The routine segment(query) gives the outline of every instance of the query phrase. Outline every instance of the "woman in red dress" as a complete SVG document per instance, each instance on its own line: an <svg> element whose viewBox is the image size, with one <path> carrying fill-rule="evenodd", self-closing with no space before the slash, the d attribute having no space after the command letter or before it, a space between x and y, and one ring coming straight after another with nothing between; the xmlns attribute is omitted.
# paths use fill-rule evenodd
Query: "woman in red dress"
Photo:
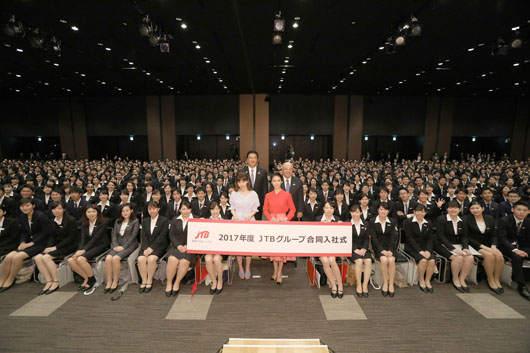
<svg viewBox="0 0 530 353"><path fill-rule="evenodd" d="M276 222L289 221L296 215L296 209L291 194L281 188L282 182L282 177L278 172L273 174L271 181L274 190L266 194L263 208L263 212L269 221ZM274 273L271 278L271 280L275 280L277 284L282 284L282 274L283 264L287 261L295 261L297 257L279 256L265 257L268 258L274 263Z"/></svg>

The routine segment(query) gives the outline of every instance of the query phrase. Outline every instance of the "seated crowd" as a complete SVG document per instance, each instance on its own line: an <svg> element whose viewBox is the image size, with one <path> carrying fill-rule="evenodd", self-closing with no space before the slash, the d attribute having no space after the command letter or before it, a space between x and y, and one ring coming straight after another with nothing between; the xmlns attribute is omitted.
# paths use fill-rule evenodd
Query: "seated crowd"
<svg viewBox="0 0 530 353"><path fill-rule="evenodd" d="M165 294L169 297L178 295L182 280L197 261L197 255L187 253L187 221L194 218L217 219L323 222L348 222L352 224L352 256L358 281L355 291L359 297L367 297L373 260L380 262L383 295L393 297L397 254L404 242L404 252L417 263L419 288L426 293L433 293L432 280L437 255L450 260L453 287L460 292L470 292L466 280L477 258L485 271L488 287L499 295L505 291L499 280L507 258L511 261L513 279L518 285L519 294L530 301L523 270L523 261L530 258L530 223L528 202L530 197L530 161L518 161L467 158L462 160L403 160L399 161L299 160L273 164L273 171L269 173L258 165L258 152L248 151L246 162L231 160L190 160L145 162L124 160L57 160L41 161L5 160L0 163L0 258L2 262L0 293L12 287L24 261L32 258L47 282L39 295L52 293L59 288L57 263L64 259L83 280L78 290L90 290L97 282L90 262L102 256L105 269L105 293L116 291L122 262L139 248L137 260L141 281L140 292L151 292L154 275L161 260L167 261ZM228 257L222 253L205 255L205 263L212 282L209 294L219 294L223 289L223 262ZM333 298L342 298L344 293L342 277L335 257L320 257ZM281 285L283 264L296 258L272 256L268 258L273 264L272 280ZM238 256L239 278L251 279L251 256Z"/></svg>

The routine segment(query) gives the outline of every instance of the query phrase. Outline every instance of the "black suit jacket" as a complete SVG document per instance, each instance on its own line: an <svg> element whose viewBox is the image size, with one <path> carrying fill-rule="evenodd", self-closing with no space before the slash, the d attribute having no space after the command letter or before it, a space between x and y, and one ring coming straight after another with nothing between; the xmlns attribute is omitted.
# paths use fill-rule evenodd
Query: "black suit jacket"
<svg viewBox="0 0 530 353"><path fill-rule="evenodd" d="M51 221L52 229L51 233L48 239L47 247L55 247L58 249L53 252L53 256L57 256L61 253L61 256L65 256L74 251L79 243L80 237L77 226L77 222L73 216L65 215L62 220L61 225L57 224L54 220Z"/></svg>
<svg viewBox="0 0 530 353"><path fill-rule="evenodd" d="M263 168L257 166L256 169L255 182L252 188L257 194L260 202L259 211L260 215L262 213L265 196L268 192L269 187L268 182L267 175L267 171ZM249 174L250 178L249 170L249 166L245 166L238 172Z"/></svg>
<svg viewBox="0 0 530 353"><path fill-rule="evenodd" d="M512 206L509 201L505 201L501 203L500 204L500 217L502 217L513 214L512 210Z"/></svg>
<svg viewBox="0 0 530 353"><path fill-rule="evenodd" d="M96 206L100 209L101 214L111 223L109 224L114 224L115 219L118 217L118 207L111 203L106 205L105 206L102 210L102 205L100 205Z"/></svg>
<svg viewBox="0 0 530 353"><path fill-rule="evenodd" d="M27 215L23 213L19 218L19 222L21 226L20 237L20 242L30 243L34 241L35 245L45 247L46 244L51 233L51 226L50 219L46 215L46 214L40 211L34 211L32 219L32 223L30 228Z"/></svg>
<svg viewBox="0 0 530 353"><path fill-rule="evenodd" d="M484 208L484 214L487 214L491 216L496 220L503 216L501 213L500 205L497 203L493 201L491 201L489 208L489 210L487 209L485 201L481 199L479 202Z"/></svg>
<svg viewBox="0 0 530 353"><path fill-rule="evenodd" d="M83 250L88 251L92 249L100 249L101 253L106 250L110 247L110 239L108 231L108 227L111 223L107 220L96 223L93 230L92 235L89 234L89 226L82 226L81 231L81 238L79 243L78 250Z"/></svg>
<svg viewBox="0 0 530 353"><path fill-rule="evenodd" d="M8 253L16 249L20 242L20 226L16 219L8 218L4 216L3 224L0 230L0 256L6 255Z"/></svg>
<svg viewBox="0 0 530 353"><path fill-rule="evenodd" d="M425 251L432 253L433 245L434 229L431 222L424 223L420 232L418 221L414 222L412 218L405 220L404 224L404 228L406 236L406 247L416 252Z"/></svg>
<svg viewBox="0 0 530 353"><path fill-rule="evenodd" d="M232 219L232 215L229 204L228 206L227 204L226 210L223 210L222 206L220 205L219 204L220 210L220 214L223 219Z"/></svg>
<svg viewBox="0 0 530 353"><path fill-rule="evenodd" d="M324 196L324 192L322 190L318 191L317 195L317 199L323 206L326 202L334 200L333 199L334 194L333 191L330 189L328 189L327 193L327 197Z"/></svg>
<svg viewBox="0 0 530 353"><path fill-rule="evenodd" d="M368 250L369 248L370 237L369 224L368 222L362 222L361 225L361 230L359 234L357 232L356 228L352 223L352 252L355 250L360 249L364 249Z"/></svg>
<svg viewBox="0 0 530 353"><path fill-rule="evenodd" d="M387 250L392 252L395 257L397 253L397 249L398 235L396 228L397 228L397 224L395 220L387 218L387 222L385 226L385 231L383 232L381 224L375 222L377 217L373 217L370 222L369 225L372 237L372 241L374 248L376 258L382 257L381 250Z"/></svg>
<svg viewBox="0 0 530 353"><path fill-rule="evenodd" d="M511 252L515 249L530 249L530 218L526 217L523 221L519 235L517 235L516 221L514 215L501 217L497 222L497 231L499 244L502 248Z"/></svg>
<svg viewBox="0 0 530 353"><path fill-rule="evenodd" d="M465 216L463 220L464 235L462 238L462 245L463 249L468 249L468 245L470 245L478 251L481 245L491 246L492 245L497 245L498 243L495 221L491 216L483 214L483 216L486 226L486 230L484 234L481 233L473 215L469 214L470 215Z"/></svg>
<svg viewBox="0 0 530 353"><path fill-rule="evenodd" d="M291 183L289 192L291 195L293 199L294 204L296 208L296 212L304 212L303 188L303 187L302 183L300 179L294 176L291 176L291 178L290 183ZM281 187L285 190L284 178L282 178L282 183Z"/></svg>
<svg viewBox="0 0 530 353"><path fill-rule="evenodd" d="M139 256L143 256L143 252L149 247L153 249L154 252L165 251L168 246L168 241L169 223L168 219L160 215L159 215L157 220L155 226L153 233L151 233L151 217L144 217L142 224L141 242L141 246Z"/></svg>
<svg viewBox="0 0 530 353"><path fill-rule="evenodd" d="M450 251L454 250L453 244L458 244L462 242L463 230L463 220L458 221L457 226L457 233L455 233L452 221L447 221L447 215L441 215L436 219L435 226L436 230L435 235L435 244L440 244L445 246Z"/></svg>
<svg viewBox="0 0 530 353"><path fill-rule="evenodd" d="M319 221L322 217L323 212L323 208L322 204L317 201L316 201L314 206L312 210L309 202L304 205L304 214L302 220L305 221Z"/></svg>
<svg viewBox="0 0 530 353"><path fill-rule="evenodd" d="M84 210L87 205L86 201L82 198L79 201L79 205L76 210L74 206L74 202L71 198L66 205L66 213L69 215L74 217L79 225L81 224L81 221Z"/></svg>
<svg viewBox="0 0 530 353"><path fill-rule="evenodd" d="M400 200L395 203L396 218L398 222L398 224L400 228L403 226L403 222L408 218L407 215L410 215L414 214L414 208L416 207L417 203L417 202L413 200L409 200L408 205L407 213L405 215L405 210L403 201L401 200ZM398 210L404 213L404 215L397 215Z"/></svg>
<svg viewBox="0 0 530 353"><path fill-rule="evenodd" d="M337 220L340 221L338 220L345 222L349 221L351 218L351 217L348 206L347 205L345 202L343 202L340 208L340 215L339 213L339 209L338 204L334 211L334 215Z"/></svg>
<svg viewBox="0 0 530 353"><path fill-rule="evenodd" d="M203 202L202 208L199 207L199 201L200 200L196 199L191 202L192 208L192 213L194 218L203 218L207 219L210 218L210 212L209 205L210 207L210 202L205 199Z"/></svg>
<svg viewBox="0 0 530 353"><path fill-rule="evenodd" d="M167 206L166 209L165 217L171 220L172 219L177 217L180 216L180 208L182 204L182 199L179 203L176 209L175 208L175 200L171 200Z"/></svg>

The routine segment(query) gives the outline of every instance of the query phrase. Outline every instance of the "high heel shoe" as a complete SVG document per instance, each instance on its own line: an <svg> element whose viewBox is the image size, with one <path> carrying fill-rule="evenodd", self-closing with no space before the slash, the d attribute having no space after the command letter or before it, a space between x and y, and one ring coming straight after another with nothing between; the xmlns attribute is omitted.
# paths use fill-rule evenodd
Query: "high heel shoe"
<svg viewBox="0 0 530 353"><path fill-rule="evenodd" d="M366 291L365 293L363 290L362 296L366 298L370 297L369 296L369 293Z"/></svg>
<svg viewBox="0 0 530 353"><path fill-rule="evenodd" d="M470 290L468 286L462 286L461 288L463 289L465 293L470 293Z"/></svg>
<svg viewBox="0 0 530 353"><path fill-rule="evenodd" d="M488 288L495 293L499 295L502 293L500 291L499 288L492 288L488 283Z"/></svg>
<svg viewBox="0 0 530 353"><path fill-rule="evenodd" d="M58 290L59 289L59 285L56 285L58 286L53 289L49 289L44 293L47 295L48 295ZM52 281L55 283L59 284L59 282L57 281Z"/></svg>
<svg viewBox="0 0 530 353"><path fill-rule="evenodd" d="M393 298L395 294L395 291L389 291L388 294L389 297Z"/></svg>
<svg viewBox="0 0 530 353"><path fill-rule="evenodd" d="M172 295L172 290L168 291L165 291L166 298L167 297L171 297Z"/></svg>
<svg viewBox="0 0 530 353"><path fill-rule="evenodd" d="M220 294L223 290L224 286L223 288L217 289L216 288L215 294Z"/></svg>
<svg viewBox="0 0 530 353"><path fill-rule="evenodd" d="M215 288L212 286L209 291L209 294L212 295L216 293L216 288Z"/></svg>
<svg viewBox="0 0 530 353"><path fill-rule="evenodd" d="M145 288L144 289L144 293L147 293L151 291L152 289L152 284L147 284Z"/></svg>
<svg viewBox="0 0 530 353"><path fill-rule="evenodd" d="M116 291L117 289L117 287L112 288L112 286L109 291L109 293L112 293Z"/></svg>
<svg viewBox="0 0 530 353"><path fill-rule="evenodd" d="M428 293L428 291L427 287L423 287L420 285L418 285L420 290L424 293Z"/></svg>
<svg viewBox="0 0 530 353"><path fill-rule="evenodd" d="M338 293L337 290L331 290L331 297L333 298L337 298Z"/></svg>
<svg viewBox="0 0 530 353"><path fill-rule="evenodd" d="M364 292L359 292L355 291L355 292L358 298L359 296L359 298L363 297Z"/></svg>
<svg viewBox="0 0 530 353"><path fill-rule="evenodd" d="M111 289L110 286L109 288L105 288L104 291L105 294L109 293Z"/></svg>
<svg viewBox="0 0 530 353"><path fill-rule="evenodd" d="M139 293L143 293L145 292L145 288L146 288L144 284L142 284L139 288Z"/></svg>
<svg viewBox="0 0 530 353"><path fill-rule="evenodd" d="M173 290L172 293L173 296L177 297L179 293L180 289L179 287L179 290Z"/></svg>
<svg viewBox="0 0 530 353"><path fill-rule="evenodd" d="M337 297L340 299L342 299L344 295L344 291L338 291L337 293Z"/></svg>
<svg viewBox="0 0 530 353"><path fill-rule="evenodd" d="M464 287L460 286L456 286L454 283L454 282L452 283L454 288L458 291L462 293L465 293L465 291Z"/></svg>
<svg viewBox="0 0 530 353"><path fill-rule="evenodd" d="M504 289L502 286L498 288L501 294L504 293Z"/></svg>

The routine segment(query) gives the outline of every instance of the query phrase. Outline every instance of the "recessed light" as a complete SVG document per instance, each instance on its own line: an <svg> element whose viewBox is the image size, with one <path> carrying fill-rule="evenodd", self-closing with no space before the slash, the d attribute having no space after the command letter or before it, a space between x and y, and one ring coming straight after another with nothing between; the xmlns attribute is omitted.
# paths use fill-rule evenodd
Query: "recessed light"
<svg viewBox="0 0 530 353"><path fill-rule="evenodd" d="M478 46L481 47L485 45L484 43L479 43Z"/></svg>
<svg viewBox="0 0 530 353"><path fill-rule="evenodd" d="M489 92L493 92L493 89L489 89Z"/></svg>
<svg viewBox="0 0 530 353"><path fill-rule="evenodd" d="M384 50L384 46L380 46L379 49L380 50Z"/></svg>
<svg viewBox="0 0 530 353"><path fill-rule="evenodd" d="M87 74L81 73L80 76L85 77L86 75Z"/></svg>
<svg viewBox="0 0 530 353"><path fill-rule="evenodd" d="M206 60L205 63L209 64L211 62L208 60Z"/></svg>
<svg viewBox="0 0 530 353"><path fill-rule="evenodd" d="M178 17L176 17L176 21L180 21L178 22L182 21L182 18Z"/></svg>
<svg viewBox="0 0 530 353"><path fill-rule="evenodd" d="M366 64L368 62L366 61L362 61L362 64Z"/></svg>
<svg viewBox="0 0 530 353"><path fill-rule="evenodd" d="M470 48L469 47L468 52L474 51L474 48Z"/></svg>
<svg viewBox="0 0 530 353"><path fill-rule="evenodd" d="M283 61L285 62L283 63L289 63L289 60L287 59Z"/></svg>
<svg viewBox="0 0 530 353"><path fill-rule="evenodd" d="M53 65L57 67L59 66L59 63L54 63Z"/></svg>
<svg viewBox="0 0 530 353"><path fill-rule="evenodd" d="M161 84L165 82L163 80L159 80L159 84L160 82Z"/></svg>
<svg viewBox="0 0 530 353"><path fill-rule="evenodd" d="M23 49L17 48L16 51L19 52L23 52Z"/></svg>
<svg viewBox="0 0 530 353"><path fill-rule="evenodd" d="M457 82L456 85L461 85L461 82Z"/></svg>
<svg viewBox="0 0 530 353"><path fill-rule="evenodd" d="M517 86L520 84L519 82L515 82L514 85Z"/></svg>
<svg viewBox="0 0 530 353"><path fill-rule="evenodd" d="M20 90L19 89L15 89L16 92L20 92Z"/></svg>
<svg viewBox="0 0 530 353"><path fill-rule="evenodd" d="M125 58L121 59L125 62L129 61L129 59Z"/></svg>
<svg viewBox="0 0 530 353"><path fill-rule="evenodd" d="M70 92L72 90L70 89L66 89L67 92Z"/></svg>
<svg viewBox="0 0 530 353"><path fill-rule="evenodd" d="M352 21L351 24L354 25L356 24L356 21Z"/></svg>
<svg viewBox="0 0 530 353"><path fill-rule="evenodd" d="M66 24L68 22L66 20L62 19L58 20L62 23Z"/></svg>
<svg viewBox="0 0 530 353"><path fill-rule="evenodd" d="M516 67L520 65L519 63L514 63L513 66Z"/></svg>
<svg viewBox="0 0 530 353"><path fill-rule="evenodd" d="M438 66L442 66L443 64L443 62L439 62L438 65Z"/></svg>
<svg viewBox="0 0 530 353"><path fill-rule="evenodd" d="M397 83L402 84L403 84L403 81L400 81Z"/></svg>
<svg viewBox="0 0 530 353"><path fill-rule="evenodd" d="M422 74L420 73L416 73L416 76L420 76Z"/></svg>
<svg viewBox="0 0 530 353"><path fill-rule="evenodd" d="M106 47L105 50L107 51L111 51L111 48L110 47Z"/></svg>
<svg viewBox="0 0 530 353"><path fill-rule="evenodd" d="M220 78L217 80L222 83L224 81Z"/></svg>
<svg viewBox="0 0 530 353"><path fill-rule="evenodd" d="M343 79L339 81L342 83L345 82L345 79Z"/></svg>
<svg viewBox="0 0 530 353"><path fill-rule="evenodd" d="M9 48L10 46L11 48L11 45L7 43L4 43L4 46Z"/></svg>
<svg viewBox="0 0 530 353"><path fill-rule="evenodd" d="M44 82L44 85L48 86L50 84L48 82Z"/></svg>
<svg viewBox="0 0 530 353"><path fill-rule="evenodd" d="M350 75L353 75L354 73L354 71L349 72Z"/></svg>
<svg viewBox="0 0 530 353"><path fill-rule="evenodd" d="M103 43L98 42L97 45L99 46L103 46Z"/></svg>
<svg viewBox="0 0 530 353"><path fill-rule="evenodd" d="M21 78L21 75L20 74L16 74L16 75L17 78Z"/></svg>
<svg viewBox="0 0 530 353"><path fill-rule="evenodd" d="M511 29L512 31L516 31L520 29L520 27L518 26L513 27Z"/></svg>
<svg viewBox="0 0 530 353"><path fill-rule="evenodd" d="M134 63L132 62L128 62L129 65L134 65Z"/></svg>
<svg viewBox="0 0 530 353"><path fill-rule="evenodd" d="M486 74L483 74L480 76L485 77L486 77Z"/></svg>
<svg viewBox="0 0 530 353"><path fill-rule="evenodd" d="M73 26L70 28L74 31L79 31L79 28L78 27L74 25L75 26Z"/></svg>
<svg viewBox="0 0 530 353"><path fill-rule="evenodd" d="M369 56L367 59L366 57L366 61L370 61L371 59Z"/></svg>
<svg viewBox="0 0 530 353"><path fill-rule="evenodd" d="M197 49L201 49L201 47L198 43L195 47Z"/></svg>
<svg viewBox="0 0 530 353"><path fill-rule="evenodd" d="M106 85L106 82L104 81L101 82L102 85Z"/></svg>
<svg viewBox="0 0 530 353"><path fill-rule="evenodd" d="M122 26L126 26L129 25L125 22L121 23L124 25Z"/></svg>
<svg viewBox="0 0 530 353"><path fill-rule="evenodd" d="M287 47L289 48L287 49L292 49L293 47L292 43L291 45L290 43Z"/></svg>
<svg viewBox="0 0 530 353"><path fill-rule="evenodd" d="M298 29L299 25L297 21L295 21L294 23L293 21L292 27L296 29L297 27Z"/></svg>
<svg viewBox="0 0 530 353"><path fill-rule="evenodd" d="M150 75L152 75L148 72L144 73L149 76Z"/></svg>
<svg viewBox="0 0 530 353"><path fill-rule="evenodd" d="M181 23L180 27L183 29L187 29L187 25L185 23Z"/></svg>
<svg viewBox="0 0 530 353"><path fill-rule="evenodd" d="M285 80L282 78L278 81L283 82Z"/></svg>
<svg viewBox="0 0 530 353"><path fill-rule="evenodd" d="M167 87L172 90L174 89L174 87L170 86Z"/></svg>

